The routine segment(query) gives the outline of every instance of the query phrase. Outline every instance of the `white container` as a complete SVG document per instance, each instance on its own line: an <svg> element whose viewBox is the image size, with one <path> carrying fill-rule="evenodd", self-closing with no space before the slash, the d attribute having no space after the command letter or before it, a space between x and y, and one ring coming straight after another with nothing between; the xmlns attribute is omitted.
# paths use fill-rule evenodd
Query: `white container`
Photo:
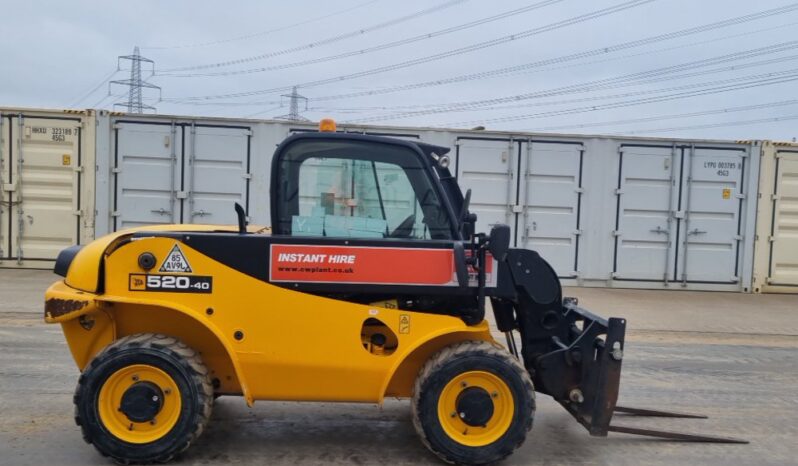
<svg viewBox="0 0 798 466"><path fill-rule="evenodd" d="M513 245L538 250L553 266L566 285L608 287L751 291L757 206L748 193L757 193L759 177L760 144L725 141L615 137L402 127L339 125L339 131L388 136L451 147L452 169L463 189L472 189L472 209L479 215L478 230L485 231L498 222L511 226ZM61 146L32 139L22 149L35 154L38 146L61 150L70 143L72 158L80 151L82 165L96 161L96 180L90 170L71 172L73 196L60 192L56 211L63 215L67 201L80 214L82 233L61 218L50 227L20 242L15 226L21 217L15 207L5 209L0 217L0 240L4 253L3 265L16 265L16 257L5 252L22 244L24 262L40 256L47 268L58 249L69 244L100 235L123 228L156 223L235 223L234 202L242 203L252 224L270 225L269 188L272 155L276 146L292 133L317 130L315 123L157 115L132 115L100 111L96 114L73 115L62 112L41 113L67 125L82 124L81 137L62 141ZM3 175L9 173L9 141L17 145L16 112L3 111ZM4 177L4 198L15 195L15 186ZM46 244L46 252L28 255L24 251L35 251L33 240ZM45 169L49 176L65 176L66 170ZM87 121L96 129L88 143Z"/></svg>
<svg viewBox="0 0 798 466"><path fill-rule="evenodd" d="M761 157L762 170L760 175L757 233L753 286L753 291L757 293L798 293L798 144L765 142L762 146Z"/></svg>
<svg viewBox="0 0 798 466"><path fill-rule="evenodd" d="M196 118L114 114L100 112L98 116L98 209L97 236L121 229L151 224L188 223L207 223L220 224L235 223L236 219L232 205L238 201L249 213L252 190L251 182L253 122L236 122Z"/></svg>
<svg viewBox="0 0 798 466"><path fill-rule="evenodd" d="M0 268L51 268L58 253L65 247L90 241L94 233L95 120L92 111L71 111L0 108L0 223Z"/></svg>

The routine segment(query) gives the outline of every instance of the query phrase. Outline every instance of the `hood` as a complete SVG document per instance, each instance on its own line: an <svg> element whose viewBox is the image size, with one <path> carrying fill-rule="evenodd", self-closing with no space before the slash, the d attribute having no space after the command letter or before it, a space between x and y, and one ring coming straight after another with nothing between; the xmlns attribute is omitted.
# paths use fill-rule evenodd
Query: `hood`
<svg viewBox="0 0 798 466"><path fill-rule="evenodd" d="M171 224L170 225L145 226L122 230L100 237L84 246L73 246L62 251L57 258L54 272L65 277L65 283L72 288L93 293L99 292L101 287L101 278L102 260L104 256L109 254L119 246L127 242L133 234L147 231L158 232L168 231L173 232L238 232L238 227L230 225ZM265 227L251 225L246 228L249 233L268 234L271 230Z"/></svg>

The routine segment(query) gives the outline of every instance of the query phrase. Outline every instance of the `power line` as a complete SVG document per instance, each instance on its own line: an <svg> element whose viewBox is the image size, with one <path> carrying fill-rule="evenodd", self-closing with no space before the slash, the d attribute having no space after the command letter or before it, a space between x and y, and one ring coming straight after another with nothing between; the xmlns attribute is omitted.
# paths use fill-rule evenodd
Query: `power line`
<svg viewBox="0 0 798 466"><path fill-rule="evenodd" d="M244 118L252 118L263 114L266 113L282 108L282 105L277 105L277 106L263 110L244 116Z"/></svg>
<svg viewBox="0 0 798 466"><path fill-rule="evenodd" d="M358 37L371 32L399 24L436 12L443 10L468 1L469 0L450 0L444 3L397 18L370 26L309 43L272 52L231 60L221 62L183 67L179 67L162 70L164 72L187 71L223 67L241 64L310 49L330 44L354 37Z"/></svg>
<svg viewBox="0 0 798 466"><path fill-rule="evenodd" d="M664 120L682 118L688 118L754 110L787 106L798 105L798 100L792 99L793 100L779 101L766 103L709 110L696 112L662 115L648 117L579 124L574 124L540 127L528 130L531 131L556 131L568 129L580 129L598 127L612 126Z"/></svg>
<svg viewBox="0 0 798 466"><path fill-rule="evenodd" d="M140 48L147 50L164 50L190 48L194 48L210 46L237 41L246 40L286 30L337 16L369 5L382 0L370 0L365 2L359 3L349 8L338 10L332 13L305 20L284 26L241 36L230 38L198 43L167 46L148 46Z"/></svg>
<svg viewBox="0 0 798 466"><path fill-rule="evenodd" d="M75 107L84 101L93 94L112 78L116 73L120 71L118 67L104 77L97 85L92 87L89 91L80 95L83 95L72 102L68 107Z"/></svg>
<svg viewBox="0 0 798 466"><path fill-rule="evenodd" d="M429 109L407 112L399 112L392 114L357 119L348 122L357 123L388 120L439 113L446 113L462 109L484 107L490 105L500 104L577 92L586 92L611 88L624 87L630 82L636 85L662 81L664 79L647 79L662 76L666 76L665 80L681 79L717 71L703 71L698 73L668 76L676 72L705 67L711 65L744 59L767 54L777 53L798 48L798 41L787 42L705 59L608 78L580 83L547 90L487 99L437 104L431 104ZM732 69L775 63L787 60L783 57L779 59L747 65L739 65ZM729 68L717 70L724 71Z"/></svg>
<svg viewBox="0 0 798 466"><path fill-rule="evenodd" d="M541 2L472 21L432 32L422 34L358 50L341 53L328 56L272 66L248 69L218 72L200 73L171 73L159 72L158 76L177 77L197 77L226 76L258 73L286 69L327 62L355 56L360 56L371 53L438 37L448 34L461 31L486 24L503 19L521 14L564 1L565 0L546 0Z"/></svg>
<svg viewBox="0 0 798 466"><path fill-rule="evenodd" d="M645 129L629 131L624 131L622 134L626 135L651 133L703 129L736 126L743 126L759 124L794 120L798 119L798 115L787 115L785 116L747 120L730 121L717 123L663 128ZM620 134L622 133L609 133L611 135Z"/></svg>
<svg viewBox="0 0 798 466"><path fill-rule="evenodd" d="M574 63L558 67L538 68L531 70L507 71L509 72L493 75L486 75L495 71L509 70L509 68L455 77L442 80L429 81L406 85L401 85L382 89L313 97L314 102L340 100L396 92L424 87L428 87L472 80L464 78L473 77L473 80L518 74L525 74L533 72L548 71L565 69L593 64L610 62L645 55L699 46L726 40L796 26L798 21L785 24L752 30L740 33L723 36L707 40L678 45L664 48L643 51L637 53L583 62ZM281 101L251 101L233 102L229 101L221 102L189 101L183 102L175 98L165 98L164 100L183 105L208 106L263 106L277 104ZM430 108L429 104L417 105L394 106L388 107L382 106L363 108L365 110L387 110L401 108ZM503 108L519 108L515 107L501 107ZM483 77L479 75L487 74ZM458 81L448 81L457 79Z"/></svg>
<svg viewBox="0 0 798 466"><path fill-rule="evenodd" d="M308 82L297 85L300 89L344 81L401 69L495 46L580 23L619 12L646 4L657 0L631 0L616 5L539 27L513 34L428 56L380 67L325 79ZM292 86L260 90L226 94L186 97L169 99L173 101L198 100L208 100L243 97L289 91Z"/></svg>
<svg viewBox="0 0 798 466"><path fill-rule="evenodd" d="M614 45L577 53L514 66L429 81L365 91L324 96L314 97L316 102L377 95L478 80L524 72L549 65L563 63L593 56L598 56L622 50L687 36L725 27L733 26L798 9L798 3L789 6L765 11L718 22ZM762 29L742 34L726 36L725 38L731 38L791 26L796 23L790 23L785 25ZM664 51L703 44L699 42L658 50ZM611 60L600 60L585 64L598 63ZM723 38L702 42L710 43ZM625 58L632 57L638 55L629 55ZM650 51L641 54L658 52Z"/></svg>
<svg viewBox="0 0 798 466"><path fill-rule="evenodd" d="M486 119L474 120L443 124L437 126L465 126L475 124L500 123L523 120L582 113L654 103L669 101L698 96L708 95L790 82L798 80L798 68L784 71L746 77L748 81L720 85L712 88L689 91L662 96L645 98L584 107L579 107L553 111Z"/></svg>

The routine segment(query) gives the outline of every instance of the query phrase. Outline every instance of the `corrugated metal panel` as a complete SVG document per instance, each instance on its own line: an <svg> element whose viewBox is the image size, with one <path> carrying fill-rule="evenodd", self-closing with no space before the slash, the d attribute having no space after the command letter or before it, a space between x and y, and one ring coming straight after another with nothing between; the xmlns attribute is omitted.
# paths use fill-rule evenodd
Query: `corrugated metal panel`
<svg viewBox="0 0 798 466"><path fill-rule="evenodd" d="M759 208L755 265L754 292L798 293L798 145L765 143L762 150L762 171L760 179Z"/></svg>
<svg viewBox="0 0 798 466"><path fill-rule="evenodd" d="M619 168L615 218L614 241L615 255L613 267L613 278L621 280L657 281L666 282L673 279L672 265L675 261L675 243L672 238L676 231L673 219L677 215L678 189L673 187L680 172L681 150L677 153L675 147L636 145L621 145L619 153Z"/></svg>
<svg viewBox="0 0 798 466"><path fill-rule="evenodd" d="M684 182L681 188L681 198L680 211L684 211L684 219L678 219L679 242L683 247L677 258L677 279L684 282L727 283L737 283L740 279L739 245L742 239L742 212L747 152L743 149L733 149L693 146L685 150L686 159L682 170Z"/></svg>
<svg viewBox="0 0 798 466"><path fill-rule="evenodd" d="M535 249L549 260L567 285L745 291L751 284L755 207L747 194L756 190L760 160L748 157L755 145L722 141L606 137L339 125L340 131L385 135L453 147L453 169L463 190L473 189L472 208L479 216L477 231L488 231L493 223L506 223L512 228L515 245ZM112 210L125 225L164 222L234 223L233 201L248 205L252 223L269 225L269 183L273 148L294 131L315 131L315 124L209 118L109 115L98 119L104 129L96 134L101 156L98 160L99 216L109 218ZM98 235L112 229L103 221L97 224Z"/></svg>
<svg viewBox="0 0 798 466"><path fill-rule="evenodd" d="M184 165L188 189L188 205L183 217L184 223L194 223L233 224L237 221L233 205L239 202L248 212L249 206L250 156L250 145L251 129L247 127L234 127L199 125L193 125L189 128L190 134L189 158Z"/></svg>
<svg viewBox="0 0 798 466"><path fill-rule="evenodd" d="M0 166L3 172L2 187L2 202L0 210L0 228L4 232L0 236L0 267L49 268L62 248L85 241L84 228L93 229L93 170L85 170L86 165L93 168L93 128L89 126L88 136L84 134L89 118L86 114L67 114L60 112L19 111L14 113L4 113L1 133L3 150L0 154Z"/></svg>
<svg viewBox="0 0 798 466"><path fill-rule="evenodd" d="M250 127L190 123L120 119L114 125L114 162L112 171L114 180L113 230L142 225L173 223L234 223L236 219L233 204L237 202L248 208L249 200L251 131Z"/></svg>
<svg viewBox="0 0 798 466"><path fill-rule="evenodd" d="M582 191L582 160L584 149L582 143L537 141L530 140L523 145L521 162L523 175L521 182L523 213L519 230L519 246L535 250L547 259L561 278L576 278L578 268L578 249L580 230L580 212Z"/></svg>
<svg viewBox="0 0 798 466"><path fill-rule="evenodd" d="M769 260L769 284L779 286L798 286L798 151L785 151L776 152L776 187L774 194L771 241L772 247Z"/></svg>
<svg viewBox="0 0 798 466"><path fill-rule="evenodd" d="M517 182L518 159L521 142L510 139L496 139L459 136L456 141L455 170L459 185L464 193L470 188L472 192L470 209L478 215L476 231L488 232L493 224L501 223L510 225L512 238L516 229L516 213L519 212Z"/></svg>
<svg viewBox="0 0 798 466"><path fill-rule="evenodd" d="M116 124L114 130L113 178L114 196L112 211L113 223L113 231L143 225L179 223L181 218L180 205L176 198L181 195L181 168L178 164L183 152L183 128L172 124L153 123L134 121L121 121Z"/></svg>

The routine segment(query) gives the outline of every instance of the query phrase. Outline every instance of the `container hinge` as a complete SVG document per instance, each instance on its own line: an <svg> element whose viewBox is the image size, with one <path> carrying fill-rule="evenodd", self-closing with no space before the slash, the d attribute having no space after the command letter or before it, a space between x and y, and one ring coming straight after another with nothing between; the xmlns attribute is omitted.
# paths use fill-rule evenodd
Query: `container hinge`
<svg viewBox="0 0 798 466"><path fill-rule="evenodd" d="M84 170L84 166L74 167L73 171L77 173L82 173Z"/></svg>
<svg viewBox="0 0 798 466"><path fill-rule="evenodd" d="M82 210L75 210L77 211L73 211L73 215L78 216L76 217L81 217L83 214Z"/></svg>
<svg viewBox="0 0 798 466"><path fill-rule="evenodd" d="M247 129L249 130L246 130L244 134L247 136L251 136L253 135L253 131L251 129Z"/></svg>
<svg viewBox="0 0 798 466"><path fill-rule="evenodd" d="M622 235L622 232L621 232L617 230L614 230L610 233L612 233L612 235L617 237Z"/></svg>
<svg viewBox="0 0 798 466"><path fill-rule="evenodd" d="M685 217L685 211L674 211L673 214L673 218L682 219L686 218Z"/></svg>
<svg viewBox="0 0 798 466"><path fill-rule="evenodd" d="M734 196L737 199L746 199L746 195L743 193L739 193Z"/></svg>
<svg viewBox="0 0 798 466"><path fill-rule="evenodd" d="M120 217L121 215L121 213L119 211L115 211L111 213L111 217Z"/></svg>
<svg viewBox="0 0 798 466"><path fill-rule="evenodd" d="M16 190L16 181L10 183L6 183L2 185L2 190L5 192L15 192Z"/></svg>
<svg viewBox="0 0 798 466"><path fill-rule="evenodd" d="M738 241L741 241L743 239L743 235L734 235L733 238L734 239Z"/></svg>
<svg viewBox="0 0 798 466"><path fill-rule="evenodd" d="M615 279L620 278L620 274L618 272L614 272L610 273L610 279Z"/></svg>
<svg viewBox="0 0 798 466"><path fill-rule="evenodd" d="M575 235L578 236L583 234L583 230L579 229L577 229L573 231L574 236Z"/></svg>
<svg viewBox="0 0 798 466"><path fill-rule="evenodd" d="M122 172L122 169L117 167L112 169L112 173L117 174Z"/></svg>
<svg viewBox="0 0 798 466"><path fill-rule="evenodd" d="M243 178L248 180L252 179L252 175L251 173L247 173L242 175Z"/></svg>
<svg viewBox="0 0 798 466"><path fill-rule="evenodd" d="M115 123L112 127L112 129L121 129L121 127L122 127L120 123Z"/></svg>
<svg viewBox="0 0 798 466"><path fill-rule="evenodd" d="M772 236L768 236L767 240L770 242L774 242L776 239L776 237Z"/></svg>
<svg viewBox="0 0 798 466"><path fill-rule="evenodd" d="M624 192L625 191L621 188L618 188L614 189L614 194L619 195L623 194Z"/></svg>
<svg viewBox="0 0 798 466"><path fill-rule="evenodd" d="M512 214L513 213L522 213L524 210L524 206L520 205L512 205L510 206Z"/></svg>
<svg viewBox="0 0 798 466"><path fill-rule="evenodd" d="M578 187L574 189L574 193L575 192L580 194L585 192L585 189L582 187Z"/></svg>
<svg viewBox="0 0 798 466"><path fill-rule="evenodd" d="M770 197L770 199L776 201L774 200L779 200L779 198L780 198L778 194L772 194Z"/></svg>
<svg viewBox="0 0 798 466"><path fill-rule="evenodd" d="M188 192L186 191L178 191L175 193L175 197L178 199L186 199L188 196Z"/></svg>

